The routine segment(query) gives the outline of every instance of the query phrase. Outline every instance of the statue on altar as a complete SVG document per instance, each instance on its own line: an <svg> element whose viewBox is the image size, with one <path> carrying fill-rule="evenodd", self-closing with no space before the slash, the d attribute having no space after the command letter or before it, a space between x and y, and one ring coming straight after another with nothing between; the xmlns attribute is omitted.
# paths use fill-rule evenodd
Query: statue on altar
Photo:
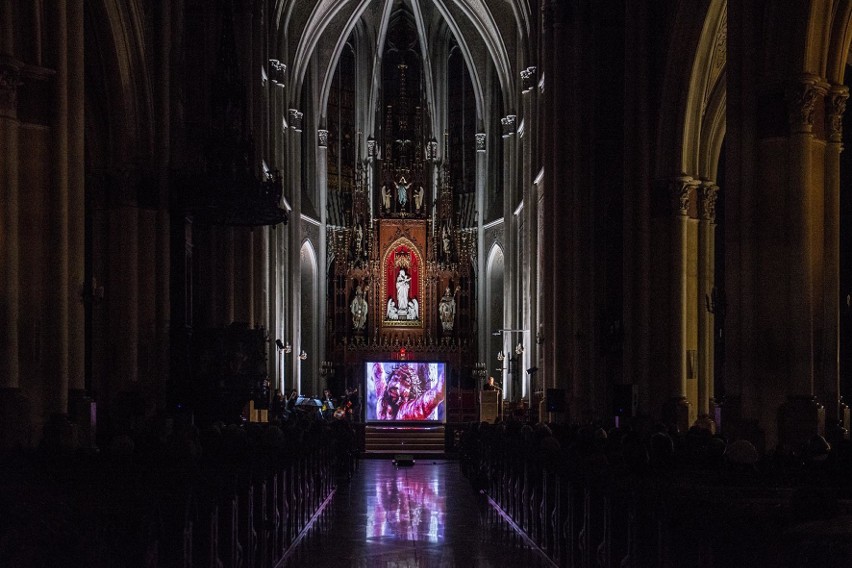
<svg viewBox="0 0 852 568"><path fill-rule="evenodd" d="M414 321L419 319L419 301L415 298L409 298L409 293L411 282L411 276L408 275L405 268L401 268L396 279L396 299L389 297L387 306L386 319L393 320Z"/></svg>
<svg viewBox="0 0 852 568"><path fill-rule="evenodd" d="M450 332L453 330L454 324L454 317L456 309L455 294L448 285L443 296L440 301L439 306L439 314L443 330Z"/></svg>
<svg viewBox="0 0 852 568"><path fill-rule="evenodd" d="M397 184L397 198L399 203L400 209L404 209L406 207L408 200L408 189L411 185L411 183L406 181L405 177L403 175Z"/></svg>
<svg viewBox="0 0 852 568"><path fill-rule="evenodd" d="M387 184L383 184L381 189L382 195L382 204L384 211L388 212L391 208L391 192Z"/></svg>
<svg viewBox="0 0 852 568"><path fill-rule="evenodd" d="M367 319L368 307L366 299L366 293L363 287L360 284L356 286L355 292L355 296L352 301L351 306L351 311L353 319L353 329L357 331L362 331L365 327Z"/></svg>
<svg viewBox="0 0 852 568"><path fill-rule="evenodd" d="M423 200L424 190L422 186L418 185L413 191L413 195L414 205L415 212L420 212L422 208L423 204Z"/></svg>

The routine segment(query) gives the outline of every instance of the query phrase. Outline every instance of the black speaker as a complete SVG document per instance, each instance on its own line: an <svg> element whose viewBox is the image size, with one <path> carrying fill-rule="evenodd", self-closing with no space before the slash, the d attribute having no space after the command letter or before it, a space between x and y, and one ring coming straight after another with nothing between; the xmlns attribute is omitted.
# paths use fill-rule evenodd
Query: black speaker
<svg viewBox="0 0 852 568"><path fill-rule="evenodd" d="M613 416L632 417L636 415L637 399L637 390L634 384L631 383L627 384L619 384L613 385Z"/></svg>
<svg viewBox="0 0 852 568"><path fill-rule="evenodd" d="M546 389L545 399L547 412L566 412L566 393L565 389Z"/></svg>

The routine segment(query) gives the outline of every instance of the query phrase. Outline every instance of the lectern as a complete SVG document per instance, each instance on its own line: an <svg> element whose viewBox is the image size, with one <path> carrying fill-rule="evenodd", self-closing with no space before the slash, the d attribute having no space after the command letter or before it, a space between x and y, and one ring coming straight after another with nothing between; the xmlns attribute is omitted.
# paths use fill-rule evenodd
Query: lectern
<svg viewBox="0 0 852 568"><path fill-rule="evenodd" d="M494 423L499 415L500 395L501 395L500 391L492 391L480 390L480 422Z"/></svg>

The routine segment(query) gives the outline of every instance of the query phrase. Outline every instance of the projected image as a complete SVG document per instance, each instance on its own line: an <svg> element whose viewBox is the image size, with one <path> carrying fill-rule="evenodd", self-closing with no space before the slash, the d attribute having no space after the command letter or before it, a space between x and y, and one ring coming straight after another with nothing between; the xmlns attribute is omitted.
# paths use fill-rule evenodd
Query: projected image
<svg viewBox="0 0 852 568"><path fill-rule="evenodd" d="M439 490L437 479L424 479L408 478L388 479L384 478L375 481L374 494L366 496L368 514L366 535L368 539L389 539L401 541L425 541L436 543L444 540L446 509L445 497Z"/></svg>
<svg viewBox="0 0 852 568"><path fill-rule="evenodd" d="M445 386L445 363L397 362L366 362L365 417L367 421L436 421L441 422L445 420L444 390Z"/></svg>

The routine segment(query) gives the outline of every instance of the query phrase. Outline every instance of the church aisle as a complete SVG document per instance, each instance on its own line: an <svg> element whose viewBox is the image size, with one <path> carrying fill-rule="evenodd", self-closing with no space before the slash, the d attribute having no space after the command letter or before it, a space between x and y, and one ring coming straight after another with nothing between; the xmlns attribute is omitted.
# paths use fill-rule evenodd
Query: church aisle
<svg viewBox="0 0 852 568"><path fill-rule="evenodd" d="M462 476L458 462L428 459L418 460L414 467L396 469L389 459L364 460L350 484L339 487L332 501L287 559L285 566L291 567L430 568L519 566L528 567L552 565L526 543L488 504L483 496L475 494L468 481Z"/></svg>

